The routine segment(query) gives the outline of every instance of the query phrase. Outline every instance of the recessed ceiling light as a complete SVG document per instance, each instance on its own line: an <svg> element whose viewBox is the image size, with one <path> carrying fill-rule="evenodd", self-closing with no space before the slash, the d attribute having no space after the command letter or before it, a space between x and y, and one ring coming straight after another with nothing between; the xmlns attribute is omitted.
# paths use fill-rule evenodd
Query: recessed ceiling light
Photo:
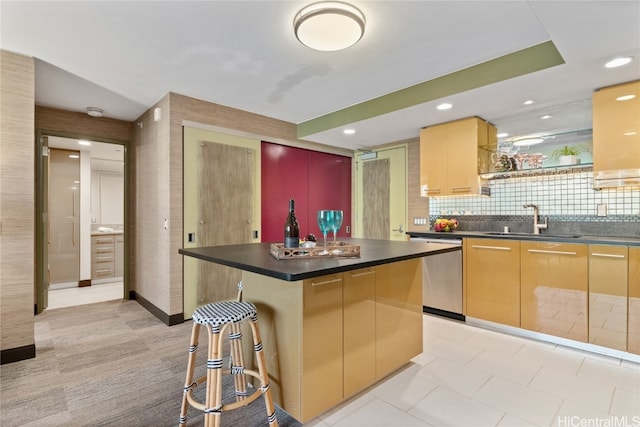
<svg viewBox="0 0 640 427"><path fill-rule="evenodd" d="M612 60L608 61L605 65L606 68L614 68L626 65L631 62L634 58L630 56L625 56L627 57L621 57L615 58Z"/></svg>
<svg viewBox="0 0 640 427"><path fill-rule="evenodd" d="M365 16L359 9L349 4L338 1L321 1L309 5L300 10L293 19L294 31L297 39L303 44L313 49L323 51L336 51L348 48L358 42L364 33L365 25Z"/></svg>
<svg viewBox="0 0 640 427"><path fill-rule="evenodd" d="M355 130L353 129L344 129L343 132L344 134L349 135L355 134Z"/></svg>
<svg viewBox="0 0 640 427"><path fill-rule="evenodd" d="M549 119L553 117L550 115L545 115L540 117L544 120Z"/></svg>
<svg viewBox="0 0 640 427"><path fill-rule="evenodd" d="M505 132L503 133L498 133L497 136L499 138L503 138L508 136L509 134Z"/></svg>
<svg viewBox="0 0 640 427"><path fill-rule="evenodd" d="M634 94L630 94L628 95L624 95L616 98L616 101L625 101L630 100L635 98L635 96Z"/></svg>
<svg viewBox="0 0 640 427"><path fill-rule="evenodd" d="M84 140L79 140L78 143L80 145L86 146L90 146L92 142Z"/></svg>
<svg viewBox="0 0 640 427"><path fill-rule="evenodd" d="M443 103L435 107L439 110L447 110L452 108L452 104L448 103Z"/></svg>
<svg viewBox="0 0 640 427"><path fill-rule="evenodd" d="M527 100L522 103L525 105L530 105L534 103L534 101L532 100Z"/></svg>

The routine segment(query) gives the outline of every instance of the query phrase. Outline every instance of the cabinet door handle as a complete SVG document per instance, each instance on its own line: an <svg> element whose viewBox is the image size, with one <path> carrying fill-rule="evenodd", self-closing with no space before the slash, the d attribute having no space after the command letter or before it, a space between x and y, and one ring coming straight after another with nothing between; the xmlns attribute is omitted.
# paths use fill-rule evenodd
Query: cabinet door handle
<svg viewBox="0 0 640 427"><path fill-rule="evenodd" d="M481 249L497 250L506 251L511 251L512 249L513 248L505 247L490 246L478 245L472 245L472 248Z"/></svg>
<svg viewBox="0 0 640 427"><path fill-rule="evenodd" d="M558 251L548 250L544 250L528 249L528 252L533 253L549 254L566 255L577 255L577 253L575 252Z"/></svg>
<svg viewBox="0 0 640 427"><path fill-rule="evenodd" d="M340 282L343 280L340 278L334 278L336 279L325 280L327 281L318 282L312 281L311 284L313 286L317 286L329 284L334 283Z"/></svg>
<svg viewBox="0 0 640 427"><path fill-rule="evenodd" d="M428 189L427 192L429 194L436 193L440 193L442 190L439 188L435 188L437 189Z"/></svg>
<svg viewBox="0 0 640 427"><path fill-rule="evenodd" d="M453 187L452 190L454 192L466 192L471 190L471 187L467 186L468 187Z"/></svg>
<svg viewBox="0 0 640 427"><path fill-rule="evenodd" d="M593 253L590 255L597 257L603 257L614 258L623 259L626 257L623 255L613 254L597 253Z"/></svg>
<svg viewBox="0 0 640 427"><path fill-rule="evenodd" d="M373 274L375 273L375 270L373 270L371 271L364 272L358 273L351 273L351 277L358 277Z"/></svg>

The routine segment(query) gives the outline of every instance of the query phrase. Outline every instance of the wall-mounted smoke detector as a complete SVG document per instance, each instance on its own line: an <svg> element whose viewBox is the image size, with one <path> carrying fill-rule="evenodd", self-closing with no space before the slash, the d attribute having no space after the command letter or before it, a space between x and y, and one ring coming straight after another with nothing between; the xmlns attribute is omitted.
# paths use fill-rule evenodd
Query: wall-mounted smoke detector
<svg viewBox="0 0 640 427"><path fill-rule="evenodd" d="M87 114L92 117L102 117L103 115L103 110L99 108L95 107L88 107L87 110Z"/></svg>

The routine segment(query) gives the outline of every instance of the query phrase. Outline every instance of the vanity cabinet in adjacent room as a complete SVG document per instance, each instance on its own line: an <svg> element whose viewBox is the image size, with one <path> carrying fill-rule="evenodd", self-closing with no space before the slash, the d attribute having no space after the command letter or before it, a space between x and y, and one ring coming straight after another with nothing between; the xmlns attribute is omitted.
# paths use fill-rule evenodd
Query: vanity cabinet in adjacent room
<svg viewBox="0 0 640 427"><path fill-rule="evenodd" d="M115 235L111 234L92 235L92 281L113 278L115 275Z"/></svg>

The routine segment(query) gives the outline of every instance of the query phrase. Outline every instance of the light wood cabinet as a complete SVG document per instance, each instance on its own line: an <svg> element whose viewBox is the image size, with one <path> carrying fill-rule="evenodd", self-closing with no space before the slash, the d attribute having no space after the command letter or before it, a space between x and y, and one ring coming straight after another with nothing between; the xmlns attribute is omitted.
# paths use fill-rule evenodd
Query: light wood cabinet
<svg viewBox="0 0 640 427"><path fill-rule="evenodd" d="M494 126L477 117L468 118L428 127L421 130L420 139L420 166L421 186L426 189L426 196L437 196L483 194L482 182L479 176L479 168L483 162L479 147L495 144L497 131Z"/></svg>
<svg viewBox="0 0 640 427"><path fill-rule="evenodd" d="M422 352L422 327L423 323L422 300L422 259L414 259L376 266L376 337L375 342L376 378L380 379L405 365L409 360Z"/></svg>
<svg viewBox="0 0 640 427"><path fill-rule="evenodd" d="M260 327L274 398L278 404L298 420L307 422L351 396L405 365L422 351L422 259L413 259L299 281L286 281L246 271L242 271L243 297L258 307Z"/></svg>
<svg viewBox="0 0 640 427"><path fill-rule="evenodd" d="M115 239L113 234L106 234L104 235L96 235L92 236L92 280L97 280L113 278L115 273Z"/></svg>
<svg viewBox="0 0 640 427"><path fill-rule="evenodd" d="M589 343L625 351L627 350L628 280L628 248L624 246L598 245L588 245L589 273Z"/></svg>
<svg viewBox="0 0 640 427"><path fill-rule="evenodd" d="M302 419L308 419L339 403L343 398L343 286L342 273L314 278L303 281L302 358Z"/></svg>
<svg viewBox="0 0 640 427"><path fill-rule="evenodd" d="M640 80L597 90L593 95L593 159L594 187L606 187L640 183ZM625 99L620 97L635 95L635 98Z"/></svg>
<svg viewBox="0 0 640 427"><path fill-rule="evenodd" d="M520 327L520 242L515 240L497 239L465 239L463 248L464 262L466 273L466 315L472 317L516 327Z"/></svg>
<svg viewBox="0 0 640 427"><path fill-rule="evenodd" d="M115 236L114 255L115 259L114 260L114 273L115 277L122 277L124 274L124 234L116 234Z"/></svg>
<svg viewBox="0 0 640 427"><path fill-rule="evenodd" d="M588 342L588 272L587 245L566 243L521 241L521 327L533 331L583 342Z"/></svg>
<svg viewBox="0 0 640 427"><path fill-rule="evenodd" d="M633 353L640 354L640 247L629 247L628 276L628 320L627 351Z"/></svg>
<svg viewBox="0 0 640 427"><path fill-rule="evenodd" d="M373 383L375 379L375 355L376 321L375 317L376 309L376 271L375 267L371 267L343 273L343 301L344 341L344 397L349 397Z"/></svg>

